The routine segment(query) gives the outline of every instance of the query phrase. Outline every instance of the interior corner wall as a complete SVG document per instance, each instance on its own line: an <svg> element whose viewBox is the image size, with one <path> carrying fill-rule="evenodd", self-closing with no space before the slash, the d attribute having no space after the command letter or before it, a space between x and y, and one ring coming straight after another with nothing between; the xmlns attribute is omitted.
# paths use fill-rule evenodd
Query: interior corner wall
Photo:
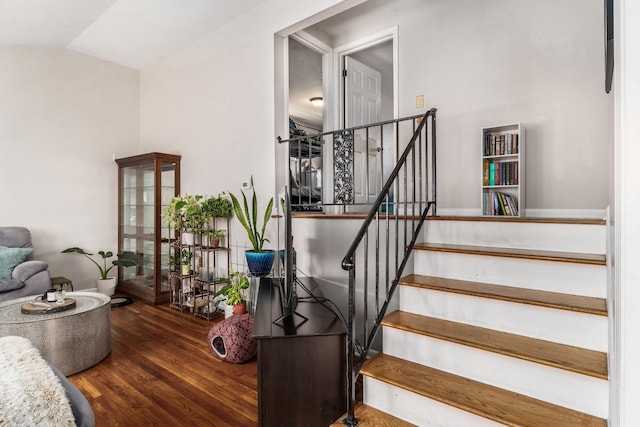
<svg viewBox="0 0 640 427"><path fill-rule="evenodd" d="M78 245L89 251L117 250L117 170L113 155L120 157L137 153L139 140L139 73L131 69L62 49L26 47L0 48L0 195L1 199L0 225L24 226L30 229L34 246L34 258L48 262L51 275L71 278L75 289L91 288L99 274L97 268L79 255L60 254L61 249Z"/></svg>
<svg viewBox="0 0 640 427"><path fill-rule="evenodd" d="M181 168L181 193L213 195L225 190L239 195L242 182L248 182L253 175L259 200L263 209L268 198L277 192L275 181L275 155L274 104L274 36L286 28L335 6L339 7L350 1L328 0L309 2L271 0L264 3L178 52L163 59L141 72L141 146L143 151L160 151L182 155ZM246 234L234 220L230 244L242 246L246 244Z"/></svg>

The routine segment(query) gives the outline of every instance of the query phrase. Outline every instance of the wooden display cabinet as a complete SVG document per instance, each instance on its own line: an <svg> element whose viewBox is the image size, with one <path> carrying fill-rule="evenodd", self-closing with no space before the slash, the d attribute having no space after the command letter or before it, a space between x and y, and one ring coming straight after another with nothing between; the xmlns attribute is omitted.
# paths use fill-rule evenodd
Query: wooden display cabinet
<svg viewBox="0 0 640 427"><path fill-rule="evenodd" d="M171 199L180 193L180 164L181 156L155 152L116 160L118 167L118 251L132 251L138 255L138 266L118 269L118 291L154 305L168 303L170 287L168 275L169 245L169 228L163 227L161 216L162 208L170 203Z"/></svg>

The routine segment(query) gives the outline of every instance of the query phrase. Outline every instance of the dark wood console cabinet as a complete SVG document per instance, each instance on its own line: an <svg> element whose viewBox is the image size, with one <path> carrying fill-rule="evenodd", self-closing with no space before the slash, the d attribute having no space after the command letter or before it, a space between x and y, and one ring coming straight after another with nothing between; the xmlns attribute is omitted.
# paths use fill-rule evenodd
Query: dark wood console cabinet
<svg viewBox="0 0 640 427"><path fill-rule="evenodd" d="M297 315L277 324L272 323L281 316L279 279L264 278L260 281L253 334L257 341L259 426L268 427L303 427L328 426L346 412L346 337L345 330L338 317L320 304L307 299L298 303L297 312L308 318L307 322ZM318 289L309 287L314 295L321 296ZM308 296L299 289L298 296Z"/></svg>

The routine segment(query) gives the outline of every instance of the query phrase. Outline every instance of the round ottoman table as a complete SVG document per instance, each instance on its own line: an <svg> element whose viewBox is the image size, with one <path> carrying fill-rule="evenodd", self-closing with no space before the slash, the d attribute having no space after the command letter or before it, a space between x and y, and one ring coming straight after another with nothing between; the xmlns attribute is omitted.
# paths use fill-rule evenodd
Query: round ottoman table
<svg viewBox="0 0 640 427"><path fill-rule="evenodd" d="M96 364L105 358L111 350L110 298L103 294L91 292L68 292L65 297L76 299L75 308L55 313L35 314L21 314L21 305L35 300L35 296L0 302L0 336L21 336L29 339L40 352L43 358L52 363L66 376L82 371Z"/></svg>

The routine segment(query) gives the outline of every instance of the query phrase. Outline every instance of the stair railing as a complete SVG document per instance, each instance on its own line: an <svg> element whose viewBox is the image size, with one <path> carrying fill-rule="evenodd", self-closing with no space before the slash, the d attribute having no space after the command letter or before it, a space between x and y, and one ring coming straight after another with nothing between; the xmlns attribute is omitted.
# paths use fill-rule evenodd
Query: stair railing
<svg viewBox="0 0 640 427"><path fill-rule="evenodd" d="M429 212L436 215L436 109L431 109L420 119L414 120L414 133L377 197L342 261L342 268L347 271L349 276L347 335L347 417L341 421L344 425L355 426L360 421L355 418L356 384L360 371L370 351L398 284L408 262L414 246ZM372 291L375 307L375 315L369 319L370 280L375 287ZM358 337L362 337L364 341L356 355ZM363 296L360 303L356 301L356 291L361 291ZM356 314L359 310L359 319L360 329L356 323ZM380 281L384 279L384 289L380 288ZM356 262L361 257L362 263ZM358 274L362 274L361 281ZM393 279L389 280L392 273Z"/></svg>
<svg viewBox="0 0 640 427"><path fill-rule="evenodd" d="M289 169L290 199L292 210L316 210L331 206L343 208L343 212L358 212L365 208L368 214L342 261L342 268L348 271L347 360L347 416L341 423L352 426L360 422L355 418L356 382L360 371L373 345L399 281L402 276L427 215L436 215L436 108L424 114L316 134L309 135L304 132L291 132L289 140L277 139L281 143L286 143L290 159ZM384 163L391 159L383 153L401 153L386 182L383 177L387 175ZM374 153L378 163L371 168L368 161L356 160L356 155L367 156ZM313 169L305 167L316 164L322 166L321 178L314 181ZM369 299L373 299L375 315L371 316ZM364 295L360 302L356 301L356 292ZM291 209L286 209L286 215L290 217Z"/></svg>

